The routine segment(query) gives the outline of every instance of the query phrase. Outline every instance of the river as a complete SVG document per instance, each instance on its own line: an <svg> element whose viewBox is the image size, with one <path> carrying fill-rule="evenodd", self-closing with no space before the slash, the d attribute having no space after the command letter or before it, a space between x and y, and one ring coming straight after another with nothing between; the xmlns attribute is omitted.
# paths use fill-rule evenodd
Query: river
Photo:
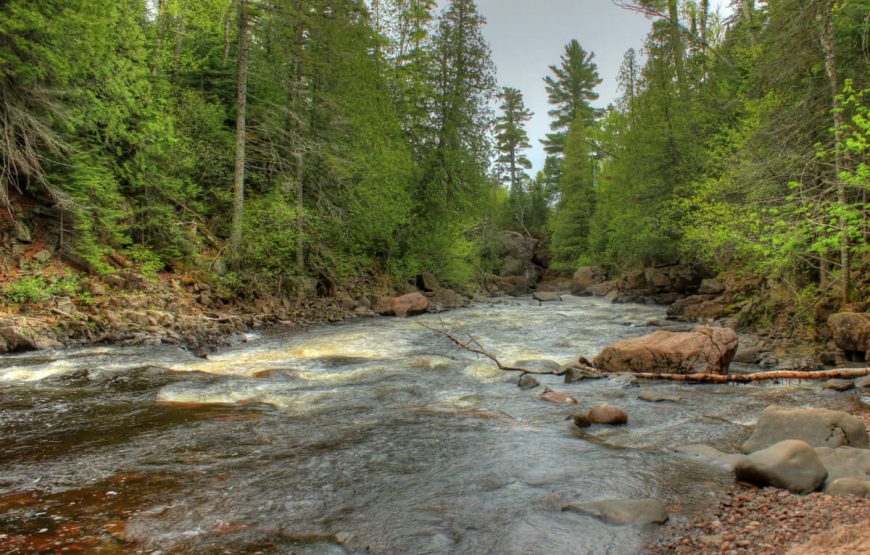
<svg viewBox="0 0 870 555"><path fill-rule="evenodd" d="M672 451L680 445L703 442L734 451L759 413L769 404L845 407L841 397L814 384L703 386L660 383L629 387L617 381L601 380L564 385L558 377L541 378L544 384L578 398L578 408L539 401L540 390L520 391L515 376L500 372L488 361L461 350L419 323L470 333L505 362L541 358L564 362L596 354L606 343L650 332L644 322L665 316L662 307L611 304L603 300L566 296L563 302L542 305L527 298L403 320L378 318L295 331L270 330L204 361L172 347L98 347L0 357L0 553L54 552L65 547L83 553L464 553L524 554L635 553L655 537L656 527L611 526L586 516L560 510L566 500L654 496L665 502L676 520L714 501L715 492L733 482L732 474ZM606 400L630 413L629 426L572 430L565 417ZM655 390L683 398L677 403L648 403L636 399L641 390Z"/></svg>

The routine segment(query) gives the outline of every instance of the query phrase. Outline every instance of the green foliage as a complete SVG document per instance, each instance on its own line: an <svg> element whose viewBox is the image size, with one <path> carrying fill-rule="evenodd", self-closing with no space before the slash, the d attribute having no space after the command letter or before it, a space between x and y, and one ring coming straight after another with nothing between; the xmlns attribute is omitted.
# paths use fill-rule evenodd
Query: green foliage
<svg viewBox="0 0 870 555"><path fill-rule="evenodd" d="M51 279L41 275L34 276L24 276L6 285L3 289L4 295L8 302L15 304L42 303L57 295L66 296L76 295L79 291L78 279L74 276L64 276L59 278Z"/></svg>

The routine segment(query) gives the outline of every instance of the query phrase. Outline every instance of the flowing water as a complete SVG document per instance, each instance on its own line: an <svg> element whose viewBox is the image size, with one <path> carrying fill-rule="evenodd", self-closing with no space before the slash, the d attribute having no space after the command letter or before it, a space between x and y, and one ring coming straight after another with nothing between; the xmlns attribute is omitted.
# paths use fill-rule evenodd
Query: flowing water
<svg viewBox="0 0 870 555"><path fill-rule="evenodd" d="M567 501L620 497L659 497L677 520L712 501L716 490L734 481L729 473L672 451L680 445L705 442L733 451L747 434L746 428L769 403L845 407L844 397L813 385L749 386L691 386L663 383L629 387L609 379L564 385L554 376L540 380L554 389L568 391L579 400L578 408L539 401L539 390L520 391L515 376L498 371L490 362L460 349L419 323L470 333L505 362L542 358L566 363L580 354L590 357L610 342L651 331L643 323L663 316L662 308L567 296L563 302L543 305L527 299L404 320L380 318L315 328L303 332L271 331L204 361L174 348L101 347L0 357L0 553L55 552L63 548L81 553L491 553L503 554L634 553L655 536L656 528L632 526L616 527L560 508ZM631 415L628 427L572 430L565 416L604 401L620 406ZM678 403L647 403L637 400L638 391L650 389L682 397Z"/></svg>

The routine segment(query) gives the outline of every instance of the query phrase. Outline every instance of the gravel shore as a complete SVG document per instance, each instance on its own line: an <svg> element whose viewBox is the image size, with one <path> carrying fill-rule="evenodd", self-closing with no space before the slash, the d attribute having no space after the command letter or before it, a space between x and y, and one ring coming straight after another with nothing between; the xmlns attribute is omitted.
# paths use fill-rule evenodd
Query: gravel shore
<svg viewBox="0 0 870 555"><path fill-rule="evenodd" d="M771 488L762 489L739 483L720 497L717 505L689 520L673 524L660 540L646 548L645 553L656 554L682 554L825 555L847 555L870 554L870 499L836 497L821 493L798 495L782 490ZM853 411L870 430L870 407L861 407Z"/></svg>

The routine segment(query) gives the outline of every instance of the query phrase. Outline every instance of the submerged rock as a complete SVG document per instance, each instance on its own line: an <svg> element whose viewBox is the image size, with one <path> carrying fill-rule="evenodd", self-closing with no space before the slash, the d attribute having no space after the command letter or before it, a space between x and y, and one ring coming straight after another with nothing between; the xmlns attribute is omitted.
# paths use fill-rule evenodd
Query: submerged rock
<svg viewBox="0 0 870 555"><path fill-rule="evenodd" d="M639 400L650 402L677 402L681 401L681 397L658 393L653 391L643 391L638 397Z"/></svg>
<svg viewBox="0 0 870 555"><path fill-rule="evenodd" d="M590 423L612 425L618 425L627 424L628 420L628 416L626 412L606 402L593 407L587 414L587 418Z"/></svg>
<svg viewBox="0 0 870 555"><path fill-rule="evenodd" d="M794 493L805 494L817 490L826 480L828 473L812 446L804 441L796 440L785 440L753 453L737 462L735 472L737 479L763 487L770 486L786 489Z"/></svg>
<svg viewBox="0 0 870 555"><path fill-rule="evenodd" d="M827 447L836 448L844 445L865 449L870 448L870 439L862 421L849 413L818 408L799 408L793 409L772 405L764 410L753 432L740 449L745 453L751 453L789 439L802 440L814 447Z"/></svg>
<svg viewBox="0 0 870 555"><path fill-rule="evenodd" d="M579 381L597 379L602 379L606 377L601 374L581 368L573 367L569 367L565 369L564 383L567 384L573 383Z"/></svg>
<svg viewBox="0 0 870 555"><path fill-rule="evenodd" d="M558 302L562 300L562 296L555 292L536 291L533 295L533 298L541 303L546 302Z"/></svg>
<svg viewBox="0 0 870 555"><path fill-rule="evenodd" d="M540 386L539 382L536 378L531 375L525 374L519 378L518 383L518 388L525 390L533 389Z"/></svg>
<svg viewBox="0 0 870 555"><path fill-rule="evenodd" d="M595 359L593 364L596 368L610 372L667 373L684 374L700 373L727 374L729 365L737 349L738 339L736 332L729 328L700 327L691 332L680 332L658 331L645 336L620 341L605 348Z"/></svg>
<svg viewBox="0 0 870 555"><path fill-rule="evenodd" d="M513 366L526 369L538 371L558 371L561 369L561 365L554 361L546 359L523 359L515 362Z"/></svg>
<svg viewBox="0 0 870 555"><path fill-rule="evenodd" d="M668 511L661 501L650 498L643 499L608 499L592 501L571 503L562 506L562 511L575 512L591 516L608 523L620 525L631 524L664 524L669 518Z"/></svg>
<svg viewBox="0 0 870 555"><path fill-rule="evenodd" d="M569 394L562 392L554 391L546 387L539 397L542 400L556 404L577 404L577 400Z"/></svg>
<svg viewBox="0 0 870 555"><path fill-rule="evenodd" d="M711 446L703 444L695 444L678 447L675 451L696 457L704 461L719 467L733 472L737 464L746 458L746 455L740 454L731 454L725 453Z"/></svg>

